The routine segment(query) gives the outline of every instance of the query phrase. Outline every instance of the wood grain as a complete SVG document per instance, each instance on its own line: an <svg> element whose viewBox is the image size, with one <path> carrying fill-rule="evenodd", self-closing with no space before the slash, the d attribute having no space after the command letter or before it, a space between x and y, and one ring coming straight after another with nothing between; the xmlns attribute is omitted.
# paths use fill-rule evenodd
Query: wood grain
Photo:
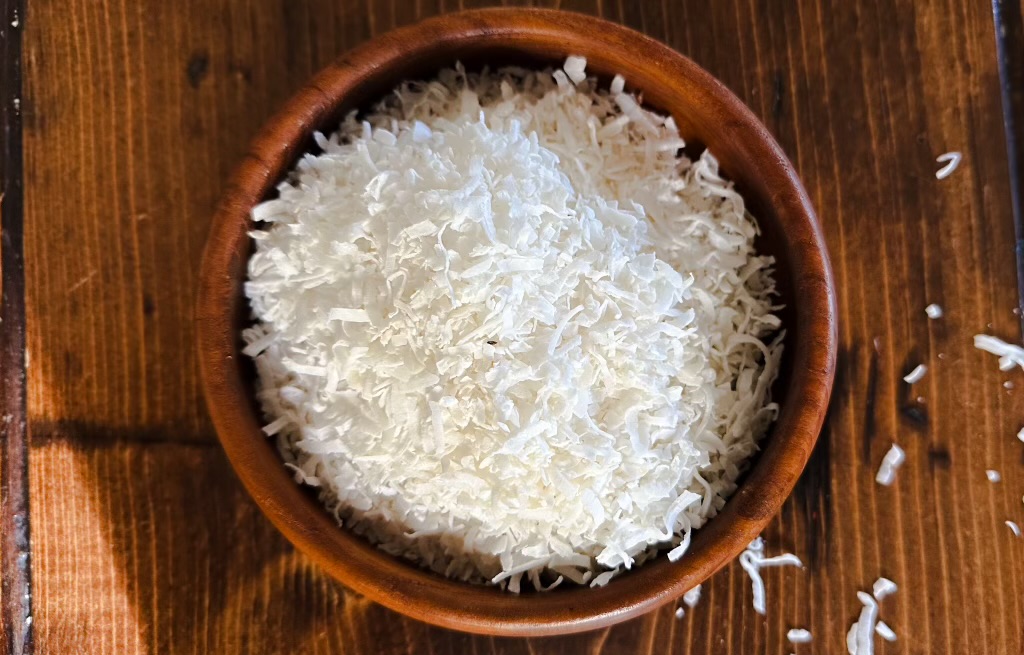
<svg viewBox="0 0 1024 655"><path fill-rule="evenodd" d="M669 608L614 628L577 637L528 641L476 638L426 627L381 609L334 585L287 546L244 495L219 451L199 399L191 322L195 274L208 220L227 174L262 121L314 71L354 44L398 24L460 7L455 0L261 2L256 0L160 1L30 0L24 27L27 341L36 652L41 653L681 653L785 653L787 628L808 627L815 635L812 652L842 653L844 634L860 609L854 594L884 573L902 586L880 611L901 641L879 646L879 653L1019 653L1024 651L1024 540L1014 540L1002 521L1024 522L1024 459L1015 436L1024 415L1024 375L999 372L994 358L972 349L970 336L982 331L1019 341L1012 213L993 20L988 4L961 0L862 0L844 3L796 0L781 8L767 0L563 2L645 31L692 57L740 95L775 134L800 172L825 227L839 288L842 356L828 427L797 492L765 534L770 551L792 550L808 563L806 570L768 573L769 614L762 618L751 610L749 582L734 563L712 579L699 606L677 621ZM879 460L894 439L907 450L907 461L891 489L872 482ZM963 150L965 159L953 177L936 182L934 158L947 150ZM899 378L920 361L931 365L926 379L909 389ZM929 322L922 310L930 301L942 304L947 317ZM1003 482L988 483L986 468L1001 470Z"/></svg>

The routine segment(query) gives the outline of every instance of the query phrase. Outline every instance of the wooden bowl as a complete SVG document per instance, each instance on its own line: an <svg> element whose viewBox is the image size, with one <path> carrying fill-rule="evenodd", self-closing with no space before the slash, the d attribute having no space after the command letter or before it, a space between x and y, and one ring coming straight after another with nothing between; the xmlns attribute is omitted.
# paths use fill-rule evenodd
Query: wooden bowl
<svg viewBox="0 0 1024 655"><path fill-rule="evenodd" d="M823 422L833 382L837 337L833 280L822 234L807 196L789 161L765 128L735 96L692 61L644 35L603 20L559 11L496 9L453 14L395 30L349 52L305 85L261 131L230 181L213 222L202 265L197 310L198 346L206 400L220 439L237 474L258 505L292 543L345 585L392 609L439 626L492 635L544 635L585 631L623 621L675 600L737 556L779 510L809 458ZM390 556L339 526L312 495L294 482L271 442L261 432L262 418L253 393L254 367L240 352L242 328L251 322L242 287L250 254L250 209L267 198L311 142L312 130L334 131L342 115L354 108L364 108L405 79L426 78L459 60L468 66L510 63L559 66L571 53L587 57L587 70L606 79L621 72L630 90L641 90L644 103L673 115L686 142L710 148L744 196L763 231L757 248L778 258L776 281L787 308L782 316L787 334L783 373L773 389L782 411L757 460L721 513L695 534L688 554L677 564L660 557L596 589L561 587L549 593L512 594L495 588L452 581Z"/></svg>

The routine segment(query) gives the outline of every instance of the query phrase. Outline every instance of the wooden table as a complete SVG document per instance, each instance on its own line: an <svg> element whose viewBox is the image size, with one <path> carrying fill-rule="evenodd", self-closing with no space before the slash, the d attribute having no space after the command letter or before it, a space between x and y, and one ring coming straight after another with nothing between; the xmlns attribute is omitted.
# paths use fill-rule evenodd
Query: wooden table
<svg viewBox="0 0 1024 655"><path fill-rule="evenodd" d="M735 562L706 584L700 606L676 620L672 606L607 630L558 639L489 639L435 629L383 609L337 585L283 540L243 492L216 441L200 397L191 318L196 274L208 222L227 175L264 119L312 73L354 45L399 24L460 7L462 2L315 0L0 0L0 182L2 186L0 377L3 576L0 654L254 653L844 653L846 632L861 608L855 594L883 574L901 585L880 615L900 636L894 645L878 641L878 653L1024 653L1024 539L1015 538L1003 521L1024 522L1024 446L1014 437L1024 418L1024 374L998 371L996 359L972 348L976 332L1020 341L1018 278L1022 132L1024 125L1024 44L1018 0L859 0L846 2L742 0L576 0L561 7L600 14L649 33L691 57L732 88L764 121L796 164L822 220L835 267L842 324L839 374L827 428L796 492L765 534L769 552L792 551L806 560L806 570L777 569L767 573L768 616L753 613L749 581ZM879 461L894 440L907 450L907 462L889 489L873 482ZM964 162L948 179L936 181L936 155L961 150ZM811 629L814 643L793 647L784 636L792 626ZM900 378L918 363L928 363L929 374L911 389ZM923 311L930 302L942 304L946 317L931 322ZM988 482L985 469L999 470L1002 482Z"/></svg>

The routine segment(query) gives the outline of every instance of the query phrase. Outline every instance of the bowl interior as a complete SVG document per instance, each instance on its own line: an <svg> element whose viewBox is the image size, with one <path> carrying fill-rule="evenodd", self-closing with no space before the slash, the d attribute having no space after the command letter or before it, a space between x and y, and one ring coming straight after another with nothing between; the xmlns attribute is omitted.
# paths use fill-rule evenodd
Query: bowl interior
<svg viewBox="0 0 1024 655"><path fill-rule="evenodd" d="M722 567L756 536L786 498L809 456L821 424L831 386L835 346L834 311L828 262L814 216L791 167L765 130L733 95L690 61L646 37L606 22L555 11L477 11L433 20L390 34L354 51L314 79L258 136L216 217L203 268L198 317L204 384L217 431L240 478L269 517L293 542L343 582L383 604L423 620L453 628L493 634L553 634L591 629L623 620L674 599ZM302 153L314 150L311 131L332 132L350 110L366 110L403 80L426 79L459 60L469 68L514 64L535 67L559 66L570 53L588 57L588 74L597 74L606 85L616 73L625 76L628 90L641 93L644 104L674 117L692 155L708 146L746 201L762 232L756 243L759 253L774 255L786 339L781 374L772 391L783 409L741 485L720 514L695 534L689 553L677 564L660 557L596 589L563 586L549 593L513 595L495 588L454 582L388 555L336 525L311 492L296 485L269 440L260 433L261 413L253 394L254 366L240 351L240 331L252 321L242 290L246 261L251 251L249 209L270 196Z"/></svg>

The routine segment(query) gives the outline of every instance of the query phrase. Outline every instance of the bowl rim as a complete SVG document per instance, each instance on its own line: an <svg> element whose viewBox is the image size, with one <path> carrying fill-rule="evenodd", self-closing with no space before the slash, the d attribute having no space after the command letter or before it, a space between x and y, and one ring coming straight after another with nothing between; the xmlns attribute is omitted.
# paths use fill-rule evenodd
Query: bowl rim
<svg viewBox="0 0 1024 655"><path fill-rule="evenodd" d="M489 635L534 636L580 632L621 622L674 600L727 564L758 536L789 495L808 460L823 424L834 378L838 336L834 285L823 234L807 195L792 166L766 128L736 96L693 61L648 36L602 19L558 10L497 8L465 11L436 17L383 34L344 54L305 85L261 129L231 177L213 219L202 260L195 316L201 379L206 402L219 439L236 474L259 507L288 540L345 585L394 610L438 626ZM599 589L579 588L555 593L517 596L489 587L456 582L394 558L336 524L332 516L296 484L262 430L245 383L236 313L242 280L230 273L244 267L249 251L249 212L292 166L312 128L329 117L345 94L372 82L376 73L424 51L484 42L491 46L541 49L623 57L633 63L621 66L624 76L641 67L673 84L689 84L688 92L720 114L750 157L760 158L773 185L770 195L773 208L787 216L785 240L797 253L790 265L802 338L796 344L787 396L801 400L787 404L756 464L720 514L695 534L694 546L679 563L651 562Z"/></svg>

